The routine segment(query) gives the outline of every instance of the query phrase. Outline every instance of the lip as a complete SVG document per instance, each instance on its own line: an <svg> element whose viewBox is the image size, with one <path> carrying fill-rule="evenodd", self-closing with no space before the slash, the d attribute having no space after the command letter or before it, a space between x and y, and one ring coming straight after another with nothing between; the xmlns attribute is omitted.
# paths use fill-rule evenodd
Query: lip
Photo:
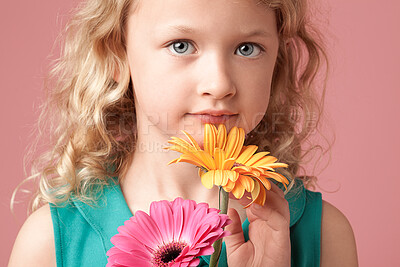
<svg viewBox="0 0 400 267"><path fill-rule="evenodd" d="M217 110L207 109L209 110L205 110L198 112L194 113L190 113L190 114L195 115L209 115L214 116L231 115L237 115L237 113L234 113L228 110Z"/></svg>
<svg viewBox="0 0 400 267"><path fill-rule="evenodd" d="M217 124L224 123L233 118L237 116L237 114L231 115L225 115L215 116L207 114L190 114L198 119L203 123L208 123Z"/></svg>

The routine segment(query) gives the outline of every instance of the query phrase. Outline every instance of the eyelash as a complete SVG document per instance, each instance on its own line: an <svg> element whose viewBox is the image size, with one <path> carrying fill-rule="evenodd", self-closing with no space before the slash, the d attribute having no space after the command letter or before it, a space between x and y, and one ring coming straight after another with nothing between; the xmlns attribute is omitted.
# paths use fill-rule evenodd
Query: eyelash
<svg viewBox="0 0 400 267"><path fill-rule="evenodd" d="M256 58L265 52L265 49L260 45L256 43L250 42L246 42L239 44L238 48L235 51L241 46L245 44L251 44L257 47L261 50L259 54L260 55L258 55L254 57L243 56L243 57L251 59ZM165 47L169 48L172 45L176 43L184 42L189 43L194 47L193 42L189 40L185 39L179 39L171 42ZM177 54L170 52L173 56L181 57L182 55Z"/></svg>

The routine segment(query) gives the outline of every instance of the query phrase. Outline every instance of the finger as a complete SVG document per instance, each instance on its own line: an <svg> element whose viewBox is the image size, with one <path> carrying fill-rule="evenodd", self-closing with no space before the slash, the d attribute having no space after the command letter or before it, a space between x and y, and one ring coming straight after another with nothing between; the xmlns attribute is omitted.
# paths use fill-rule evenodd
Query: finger
<svg viewBox="0 0 400 267"><path fill-rule="evenodd" d="M271 183L271 190L269 190L276 193L283 198L285 197L283 190L276 185L275 183Z"/></svg>
<svg viewBox="0 0 400 267"><path fill-rule="evenodd" d="M287 227L290 223L290 216L289 205L287 201L277 193L271 190L267 192L267 198L263 207L257 204L252 204L250 208L247 211L247 215L250 222L252 222L258 219L265 221L271 228L276 230L281 229Z"/></svg>
<svg viewBox="0 0 400 267"><path fill-rule="evenodd" d="M228 215L229 217L232 221L232 223L227 226L226 225L226 230L232 233L228 236L224 238L228 255L232 253L244 243L245 243L245 241L241 224L241 221L238 213L235 209L231 208L228 211Z"/></svg>
<svg viewBox="0 0 400 267"><path fill-rule="evenodd" d="M246 211L250 224L256 221L260 221L264 222L272 229L276 231L278 231L287 228L289 224L288 220L284 217L278 212L270 207L266 206L261 206L257 204L253 204L251 208Z"/></svg>
<svg viewBox="0 0 400 267"><path fill-rule="evenodd" d="M266 193L267 197L265 205L268 205L277 211L289 222L290 222L290 217L289 204L285 197L284 193L277 185L274 184L271 186L271 190Z"/></svg>
<svg viewBox="0 0 400 267"><path fill-rule="evenodd" d="M251 202L251 193L246 191L245 191L243 196L241 197L243 198L237 199L232 193L231 191L229 194L229 198L236 201L237 202L241 204L239 205L246 206Z"/></svg>

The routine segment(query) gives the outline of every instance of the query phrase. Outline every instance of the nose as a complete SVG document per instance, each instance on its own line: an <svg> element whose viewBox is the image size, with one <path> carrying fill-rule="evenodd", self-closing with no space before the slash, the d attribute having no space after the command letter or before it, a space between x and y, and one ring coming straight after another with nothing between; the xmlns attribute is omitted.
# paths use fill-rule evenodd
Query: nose
<svg viewBox="0 0 400 267"><path fill-rule="evenodd" d="M198 84L197 93L202 96L207 96L211 97L215 99L221 99L231 97L235 95L237 90L235 85L232 67L229 63L229 60L222 55L217 53L215 53L208 56L205 56L199 65L200 81Z"/></svg>

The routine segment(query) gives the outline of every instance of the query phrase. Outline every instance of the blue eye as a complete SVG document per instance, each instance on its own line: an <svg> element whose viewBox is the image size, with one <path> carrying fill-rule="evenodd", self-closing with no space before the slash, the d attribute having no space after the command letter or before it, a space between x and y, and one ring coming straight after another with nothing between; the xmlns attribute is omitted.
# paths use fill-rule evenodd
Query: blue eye
<svg viewBox="0 0 400 267"><path fill-rule="evenodd" d="M177 40L169 45L168 47L171 52L175 54L176 53L180 55L183 55L187 50L188 52L189 47L193 45L189 42L184 40Z"/></svg>
<svg viewBox="0 0 400 267"><path fill-rule="evenodd" d="M182 55L189 54L193 53L194 48L191 42L184 40L177 40L167 46L168 48L173 54L178 55ZM243 43L237 48L237 52L238 50L242 56L253 58L251 57L256 57L261 54L264 50L260 45L253 43ZM254 51L257 51L256 55L252 56L249 55L252 55ZM189 51L192 51L188 53L185 53L189 50ZM189 48L192 47L191 49Z"/></svg>
<svg viewBox="0 0 400 267"><path fill-rule="evenodd" d="M256 55L251 57L255 57L262 53L263 50L264 52L264 49L258 45L253 43L243 43L238 47L238 51L240 51L240 52L243 56L248 57L255 51L258 51Z"/></svg>

